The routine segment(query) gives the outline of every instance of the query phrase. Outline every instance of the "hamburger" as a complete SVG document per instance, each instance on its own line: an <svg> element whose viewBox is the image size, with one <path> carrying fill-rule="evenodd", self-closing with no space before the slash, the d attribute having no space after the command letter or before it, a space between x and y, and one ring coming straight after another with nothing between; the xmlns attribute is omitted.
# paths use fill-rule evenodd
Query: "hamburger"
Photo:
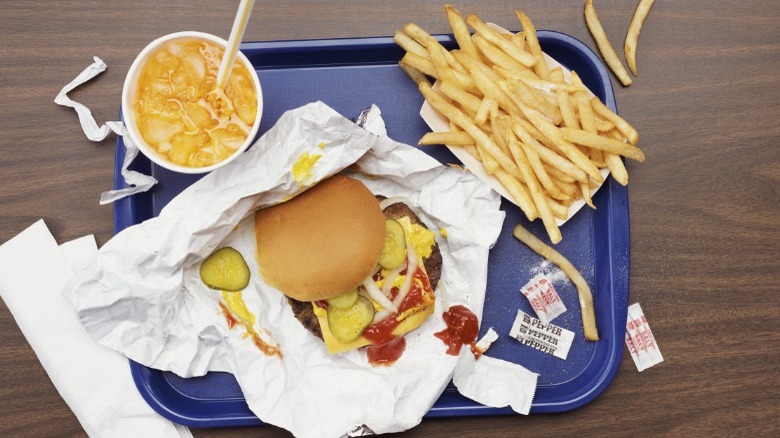
<svg viewBox="0 0 780 438"><path fill-rule="evenodd" d="M257 258L259 270L266 283L285 294L295 317L313 335L323 340L329 353L334 354L369 346L369 360L378 363L391 362L399 357L405 344L403 335L419 327L433 311L435 299L434 293L440 278L442 257L433 235L405 201L377 197L361 182L343 175L336 175L325 180L289 201L257 211L255 217L255 234L257 241Z"/></svg>

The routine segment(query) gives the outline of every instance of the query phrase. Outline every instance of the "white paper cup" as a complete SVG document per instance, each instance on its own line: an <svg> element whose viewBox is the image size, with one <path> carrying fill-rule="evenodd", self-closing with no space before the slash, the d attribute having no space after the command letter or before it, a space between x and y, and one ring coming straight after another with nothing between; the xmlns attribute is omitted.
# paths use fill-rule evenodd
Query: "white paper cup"
<svg viewBox="0 0 780 438"><path fill-rule="evenodd" d="M131 139L144 155L156 164L164 168L181 173L194 174L205 173L226 165L237 158L252 144L259 129L263 106L263 98L261 84L254 68L244 54L239 51L236 57L236 62L242 62L249 71L255 86L257 101L257 112L255 120L245 142L235 152L225 159L209 166L201 167L191 167L179 165L168 160L147 144L139 132L133 104L140 75L148 59L159 47L171 41L181 41L204 40L223 48L227 47L227 42L223 39L207 33L191 31L186 31L165 35L153 41L142 50L131 66L125 79L122 96L122 109L123 119Z"/></svg>

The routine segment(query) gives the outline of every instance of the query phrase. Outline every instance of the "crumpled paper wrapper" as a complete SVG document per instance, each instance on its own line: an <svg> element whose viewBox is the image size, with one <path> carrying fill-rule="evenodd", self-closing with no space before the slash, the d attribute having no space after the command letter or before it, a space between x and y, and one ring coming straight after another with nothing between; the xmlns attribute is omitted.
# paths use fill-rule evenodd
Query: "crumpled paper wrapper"
<svg viewBox="0 0 780 438"><path fill-rule="evenodd" d="M126 148L125 158L120 172L128 187L121 189L110 190L102 193L100 199L100 204L104 205L134 194L148 191L158 182L154 177L129 169L129 167L140 151L130 138L123 122L119 121L108 121L103 126L98 126L89 108L83 104L69 98L68 93L106 70L107 66L103 60L96 56L92 58L94 62L85 69L72 81L63 87L54 100L56 104L72 108L77 112L81 128L89 140L96 142L102 141L112 132L122 137Z"/></svg>
<svg viewBox="0 0 780 438"><path fill-rule="evenodd" d="M209 371L227 371L235 375L253 412L264 421L287 429L297 436L312 437L341 436L356 426L365 425L377 433L403 431L418 424L451 379L459 358L445 354L446 346L432 334L445 328L441 313L451 305L464 304L480 318L486 290L488 252L499 235L505 214L499 210L500 197L470 172L443 165L417 149L364 130L318 101L286 113L242 158L202 178L171 201L157 217L122 231L101 249L95 263L77 275L65 289L86 329L97 341L148 367L171 371L183 377L202 375ZM371 367L361 349L330 357L321 341L310 335L294 317L283 295L263 282L255 264L254 210L285 201L324 178L343 171L362 181L377 195L406 197L416 207L422 220L436 235L444 260L434 313L420 328L406 335L407 350L398 362L388 367ZM279 344L284 358L263 355L240 328L230 329L218 306L221 294L206 287L197 274L200 262L219 247L231 245L243 254L251 269L251 283L241 294L257 321L255 328L267 342ZM308 180L296 182L290 168L303 153L321 154ZM448 230L446 240L439 233L440 227Z"/></svg>

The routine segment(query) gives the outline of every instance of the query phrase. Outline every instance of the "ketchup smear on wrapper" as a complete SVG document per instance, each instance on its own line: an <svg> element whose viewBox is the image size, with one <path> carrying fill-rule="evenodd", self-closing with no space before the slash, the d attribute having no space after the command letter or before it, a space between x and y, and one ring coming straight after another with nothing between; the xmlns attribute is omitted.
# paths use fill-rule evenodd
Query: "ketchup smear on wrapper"
<svg viewBox="0 0 780 438"><path fill-rule="evenodd" d="M482 354L475 346L479 328L479 324L476 315L463 305L456 305L451 307L443 313L443 318L448 328L434 334L435 336L443 341L448 346L446 353L455 356L459 355L462 345L470 345L475 358Z"/></svg>

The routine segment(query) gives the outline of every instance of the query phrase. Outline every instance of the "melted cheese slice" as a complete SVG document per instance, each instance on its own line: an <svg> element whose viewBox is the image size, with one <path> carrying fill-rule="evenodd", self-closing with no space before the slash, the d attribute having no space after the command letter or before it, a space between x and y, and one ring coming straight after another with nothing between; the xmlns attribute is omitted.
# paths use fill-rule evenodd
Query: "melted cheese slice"
<svg viewBox="0 0 780 438"><path fill-rule="evenodd" d="M349 343L343 343L337 340L332 334L329 329L326 310L313 304L315 314L318 318L324 341L330 354L337 354L370 345L371 341L362 336ZM431 302L429 305L420 308L417 312L410 315L400 322L398 326L393 331L394 335L401 336L419 327L428 317L434 311L434 306Z"/></svg>
<svg viewBox="0 0 780 438"><path fill-rule="evenodd" d="M418 264L427 277L422 259L430 257L435 242L434 233L419 224L413 224L407 216L396 220L401 224L404 229L407 243L412 245L419 259ZM393 331L394 335L401 336L419 327L434 310L435 300L432 293L431 296L426 296L421 305L407 310L400 315L393 315L388 317L399 317L399 324ZM334 337L329 328L326 310L312 303L314 312L318 319L325 343L330 354L335 354L344 352L370 345L371 341L362 336L349 343L342 343ZM398 275L392 285L398 287L402 285L406 276ZM377 311L381 311L381 306L371 300ZM385 278L377 282L377 287L381 288Z"/></svg>

